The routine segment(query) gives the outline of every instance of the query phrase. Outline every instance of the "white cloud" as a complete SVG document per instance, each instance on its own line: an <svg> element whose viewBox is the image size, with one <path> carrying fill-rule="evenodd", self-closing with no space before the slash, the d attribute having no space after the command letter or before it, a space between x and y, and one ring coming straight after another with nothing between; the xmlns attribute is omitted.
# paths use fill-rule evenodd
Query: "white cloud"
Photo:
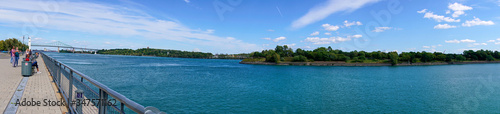
<svg viewBox="0 0 500 114"><path fill-rule="evenodd" d="M326 38L312 37L308 37L303 41L306 42L310 42L316 45L328 44L333 43L338 43L352 40L352 38L360 38L363 36L361 35L351 35L353 36L341 37L334 37Z"/></svg>
<svg viewBox="0 0 500 114"><path fill-rule="evenodd" d="M468 44L468 47L473 47L483 45L487 45L487 43L471 43L473 44Z"/></svg>
<svg viewBox="0 0 500 114"><path fill-rule="evenodd" d="M456 40L445 40L446 43L460 43L460 41L455 39Z"/></svg>
<svg viewBox="0 0 500 114"><path fill-rule="evenodd" d="M423 46L423 48L432 48L429 46Z"/></svg>
<svg viewBox="0 0 500 114"><path fill-rule="evenodd" d="M290 48L291 48L297 45L294 43L290 44L283 44L286 45Z"/></svg>
<svg viewBox="0 0 500 114"><path fill-rule="evenodd" d="M326 35L333 35L330 33L323 33Z"/></svg>
<svg viewBox="0 0 500 114"><path fill-rule="evenodd" d="M495 45L496 45L500 44L500 42L496 42Z"/></svg>
<svg viewBox="0 0 500 114"><path fill-rule="evenodd" d="M157 18L146 13L139 8L129 7L123 7L107 4L101 4L86 2L75 2L71 1L57 2L27 1L21 1L15 0L9 1L3 0L0 4L0 21L6 26L23 26L22 23L29 23L36 27L40 27L44 29L70 31L74 31L99 35L110 35L130 37L137 37L136 39L142 40L146 39L165 40L185 43L191 46L200 46L209 47L214 50L234 53L232 52L252 51L260 49L256 44L247 43L237 39L227 39L226 36L217 36L209 33L211 30L194 29L182 24L182 23L172 19L168 20ZM47 21L30 21L36 16L48 16ZM44 8L44 6L49 7L55 5L56 8Z"/></svg>
<svg viewBox="0 0 500 114"><path fill-rule="evenodd" d="M460 42L465 43L470 43L477 42L475 40L465 39L464 40L460 40Z"/></svg>
<svg viewBox="0 0 500 114"><path fill-rule="evenodd" d="M468 21L467 21L461 25L467 27L468 27L480 25L492 25L496 24L492 21L483 21L478 18L474 17L474 20Z"/></svg>
<svg viewBox="0 0 500 114"><path fill-rule="evenodd" d="M424 9L420 11L417 11L417 13L423 13L427 12L427 9Z"/></svg>
<svg viewBox="0 0 500 114"><path fill-rule="evenodd" d="M448 17L443 16L441 15L437 15L432 12L423 12L421 13L425 13L424 18L434 19L435 21L440 22L444 21L447 22L460 22L460 19L455 19Z"/></svg>
<svg viewBox="0 0 500 114"><path fill-rule="evenodd" d="M279 41L287 39L285 38L287 37L282 37L284 36L276 38L272 41L276 42L280 42Z"/></svg>
<svg viewBox="0 0 500 114"><path fill-rule="evenodd" d="M320 34L319 31L316 31L312 33L311 32L310 36L315 36Z"/></svg>
<svg viewBox="0 0 500 114"><path fill-rule="evenodd" d="M454 26L446 24L439 24L435 26L434 25L434 29L443 29L456 28L456 26Z"/></svg>
<svg viewBox="0 0 500 114"><path fill-rule="evenodd" d="M450 14L451 12L452 11L448 10L447 9L446 14Z"/></svg>
<svg viewBox="0 0 500 114"><path fill-rule="evenodd" d="M453 39L455 40L445 40L446 43L473 43L477 41L475 40L467 39L459 40Z"/></svg>
<svg viewBox="0 0 500 114"><path fill-rule="evenodd" d="M112 43L110 42L104 42L104 43L109 45L110 44Z"/></svg>
<svg viewBox="0 0 500 114"><path fill-rule="evenodd" d="M214 33L216 31L212 29L208 29L207 28L206 33Z"/></svg>
<svg viewBox="0 0 500 114"><path fill-rule="evenodd" d="M348 22L346 19L344 22L344 26L347 27L353 26L354 25L359 25L357 26L362 25L362 23L358 21Z"/></svg>
<svg viewBox="0 0 500 114"><path fill-rule="evenodd" d="M363 36L361 35L353 35L352 38L361 38Z"/></svg>
<svg viewBox="0 0 500 114"><path fill-rule="evenodd" d="M385 30L389 30L393 28L391 27L375 27L375 30L371 31L374 32L384 32Z"/></svg>
<svg viewBox="0 0 500 114"><path fill-rule="evenodd" d="M183 0L187 3L190 3L190 0Z"/></svg>
<svg viewBox="0 0 500 114"><path fill-rule="evenodd" d="M467 6L463 5L455 2L454 4L449 4L448 8L451 10L455 11L454 12L452 15L452 17L456 17L455 18L460 16L461 15L465 14L465 12L463 12L467 10L471 10L474 8Z"/></svg>
<svg viewBox="0 0 500 114"><path fill-rule="evenodd" d="M196 52L200 52L202 51L198 48L195 48L191 51Z"/></svg>
<svg viewBox="0 0 500 114"><path fill-rule="evenodd" d="M487 43L473 43L473 45L487 45Z"/></svg>
<svg viewBox="0 0 500 114"><path fill-rule="evenodd" d="M266 31L273 32L276 30L270 29L269 29Z"/></svg>
<svg viewBox="0 0 500 114"><path fill-rule="evenodd" d="M495 42L495 40L488 40L490 41L486 41L489 42Z"/></svg>
<svg viewBox="0 0 500 114"><path fill-rule="evenodd" d="M271 40L271 38L261 38L267 40Z"/></svg>
<svg viewBox="0 0 500 114"><path fill-rule="evenodd" d="M303 27L310 24L324 19L330 15L337 12L344 11L354 11L368 4L373 3L379 2L381 0L329 0L325 3L321 3L321 4L310 9L305 15L294 21L292 23L291 27L294 29L302 28Z"/></svg>
<svg viewBox="0 0 500 114"><path fill-rule="evenodd" d="M323 24L322 26L325 30L330 31L335 31L339 29L341 27L337 26L336 26L328 24Z"/></svg>
<svg viewBox="0 0 500 114"><path fill-rule="evenodd" d="M304 41L305 42L312 42L312 43L317 45L324 44L330 44L332 41L332 39L328 38L311 37L307 37Z"/></svg>

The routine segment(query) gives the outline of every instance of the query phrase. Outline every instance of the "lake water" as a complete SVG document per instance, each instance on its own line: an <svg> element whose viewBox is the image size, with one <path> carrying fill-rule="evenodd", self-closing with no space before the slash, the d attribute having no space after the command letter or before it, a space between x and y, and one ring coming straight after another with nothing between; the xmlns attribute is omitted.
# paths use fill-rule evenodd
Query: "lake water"
<svg viewBox="0 0 500 114"><path fill-rule="evenodd" d="M500 113L500 64L449 65L437 66L369 67L309 66L271 66L238 64L239 60L190 59L178 58L147 57L106 55L46 53L48 55L57 59L89 76L131 99L145 106L154 106L167 113L457 113L461 112L470 113Z"/></svg>

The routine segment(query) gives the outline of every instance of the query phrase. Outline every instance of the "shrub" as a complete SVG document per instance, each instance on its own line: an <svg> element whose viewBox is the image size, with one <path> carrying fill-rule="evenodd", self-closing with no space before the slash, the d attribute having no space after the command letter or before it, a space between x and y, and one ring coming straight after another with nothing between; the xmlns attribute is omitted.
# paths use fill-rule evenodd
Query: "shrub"
<svg viewBox="0 0 500 114"><path fill-rule="evenodd" d="M306 62L307 60L308 59L304 56L300 55L296 56L293 57L293 62Z"/></svg>

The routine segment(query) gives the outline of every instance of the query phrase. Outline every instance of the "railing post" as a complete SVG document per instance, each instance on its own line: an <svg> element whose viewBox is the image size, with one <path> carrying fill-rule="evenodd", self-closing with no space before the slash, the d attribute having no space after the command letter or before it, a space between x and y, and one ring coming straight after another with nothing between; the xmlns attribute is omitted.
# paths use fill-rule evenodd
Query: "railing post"
<svg viewBox="0 0 500 114"><path fill-rule="evenodd" d="M76 100L77 100L79 105L76 106L76 110L78 114L83 114L82 111L82 103L85 102L83 98L84 98L84 91L80 89L76 90Z"/></svg>
<svg viewBox="0 0 500 114"><path fill-rule="evenodd" d="M61 76L62 78L61 73L63 72L60 72L64 69L62 69L62 65L59 63L58 67L59 65L59 67L57 71L57 74L58 78L57 76L58 80L58 86L61 87L61 78L62 80Z"/></svg>
<svg viewBox="0 0 500 114"><path fill-rule="evenodd" d="M72 96L73 90L72 92L73 88L73 72L70 68L69 81L69 85L68 98L68 102L72 102ZM69 106L71 106L70 104ZM72 112L71 110L70 112Z"/></svg>
<svg viewBox="0 0 500 114"><path fill-rule="evenodd" d="M59 69L57 69L56 65L57 67L57 63L50 61L53 63L48 65L51 65L48 67L52 67L50 68L51 70L51 75L52 73L54 84L55 82L57 86L58 78L58 74L57 73Z"/></svg>
<svg viewBox="0 0 500 114"><path fill-rule="evenodd" d="M120 111L124 114L125 114L124 109L124 103L120 103L121 105Z"/></svg>
<svg viewBox="0 0 500 114"><path fill-rule="evenodd" d="M99 108L99 114L106 114L107 102L108 96L106 92L101 89L99 89L99 99L100 101L98 105L99 105L98 108L99 106L98 110Z"/></svg>

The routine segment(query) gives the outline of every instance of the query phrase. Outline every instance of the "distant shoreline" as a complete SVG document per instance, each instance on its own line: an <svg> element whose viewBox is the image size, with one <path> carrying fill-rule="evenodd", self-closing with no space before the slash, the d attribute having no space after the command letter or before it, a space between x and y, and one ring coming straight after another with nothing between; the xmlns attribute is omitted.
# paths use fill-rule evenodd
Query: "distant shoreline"
<svg viewBox="0 0 500 114"><path fill-rule="evenodd" d="M244 64L261 65L270 65L289 66L421 66L440 65L451 65L470 64L485 64L496 63L500 63L500 61L475 61L455 62L438 62L418 63L401 63L394 65L390 63L350 63L335 61L325 61L305 62L282 62L278 63L268 62L245 62L241 61L240 64Z"/></svg>

